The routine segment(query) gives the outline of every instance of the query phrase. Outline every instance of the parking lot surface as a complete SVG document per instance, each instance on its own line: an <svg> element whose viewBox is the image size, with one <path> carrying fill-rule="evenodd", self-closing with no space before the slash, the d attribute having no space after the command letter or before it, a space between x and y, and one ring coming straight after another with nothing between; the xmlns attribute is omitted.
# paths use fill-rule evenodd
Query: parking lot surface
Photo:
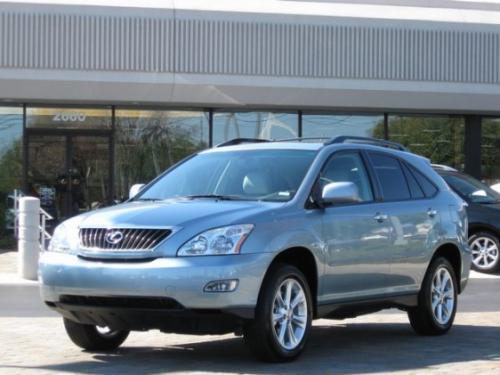
<svg viewBox="0 0 500 375"><path fill-rule="evenodd" d="M255 361L246 348L242 339L233 335L215 336L198 336L163 334L157 331L145 332L132 332L121 349L108 354L85 352L73 345L65 334L61 319L44 307L39 298L36 283L16 282L15 274L4 274L0 281L0 374L37 374L70 373L96 374L105 373L136 374L154 373L177 374L367 374L383 373L400 374L500 374L500 276L491 276L474 273L466 291L461 297L455 325L447 335L438 337L421 337L414 334L404 313L393 310L342 321L319 320L315 322L307 350L296 362L281 364L268 364Z"/></svg>

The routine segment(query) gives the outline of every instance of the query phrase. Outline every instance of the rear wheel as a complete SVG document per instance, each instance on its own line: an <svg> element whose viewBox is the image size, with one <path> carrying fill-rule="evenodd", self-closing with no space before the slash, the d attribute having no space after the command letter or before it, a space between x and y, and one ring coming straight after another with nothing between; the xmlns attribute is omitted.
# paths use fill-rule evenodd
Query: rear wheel
<svg viewBox="0 0 500 375"><path fill-rule="evenodd" d="M311 330L312 312L312 300L308 284L302 272L292 265L278 264L269 271L269 275L263 284L256 309L256 318L245 326L244 333L245 340L254 354L261 360L272 362L281 362L295 359L303 350Z"/></svg>
<svg viewBox="0 0 500 375"><path fill-rule="evenodd" d="M129 331L121 330L112 330L107 327L101 327L93 325L88 325L75 322L68 319L64 318L64 324L67 334L74 344L86 350L107 351L116 349L125 341L129 334Z"/></svg>
<svg viewBox="0 0 500 375"><path fill-rule="evenodd" d="M469 243L472 253L472 268L481 272L494 272L500 269L500 243L498 238L490 232L477 232L469 238Z"/></svg>
<svg viewBox="0 0 500 375"><path fill-rule="evenodd" d="M457 283L455 273L452 266L447 259L440 257L434 260L431 264L424 279L418 300L418 306L409 310L408 314L410 322L413 328L418 334L427 335L440 335L446 333L452 326L456 312L457 302Z"/></svg>

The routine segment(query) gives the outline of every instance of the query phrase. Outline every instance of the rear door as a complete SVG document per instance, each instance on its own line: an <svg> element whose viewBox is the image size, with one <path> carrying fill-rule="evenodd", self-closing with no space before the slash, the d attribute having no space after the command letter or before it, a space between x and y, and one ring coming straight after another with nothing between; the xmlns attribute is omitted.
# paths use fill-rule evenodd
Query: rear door
<svg viewBox="0 0 500 375"><path fill-rule="evenodd" d="M390 254L390 273L388 285L393 293L400 293L413 292L418 290L425 268L425 264L428 254L436 239L434 226L439 222L438 211L434 204L433 196L437 193L436 187L416 170L405 162L387 153L379 152L368 152L370 161L377 179L383 202L380 210L386 215L391 232L388 250Z"/></svg>

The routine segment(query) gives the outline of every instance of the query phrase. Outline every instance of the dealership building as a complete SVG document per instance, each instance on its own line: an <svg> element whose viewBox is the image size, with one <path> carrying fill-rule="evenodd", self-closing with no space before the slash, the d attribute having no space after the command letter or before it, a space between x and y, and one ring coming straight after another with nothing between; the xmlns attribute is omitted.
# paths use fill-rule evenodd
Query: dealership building
<svg viewBox="0 0 500 375"><path fill-rule="evenodd" d="M139 1L122 0L34 1L0 3L0 211L0 223L5 220L5 204L12 189L39 196L44 207L59 219L125 198L130 185L149 180L186 155L235 137L275 138L332 137L339 135L373 136L400 142L415 152L495 184L500 178L500 1L437 0L433 1L404 0L228 1L161 0Z"/></svg>

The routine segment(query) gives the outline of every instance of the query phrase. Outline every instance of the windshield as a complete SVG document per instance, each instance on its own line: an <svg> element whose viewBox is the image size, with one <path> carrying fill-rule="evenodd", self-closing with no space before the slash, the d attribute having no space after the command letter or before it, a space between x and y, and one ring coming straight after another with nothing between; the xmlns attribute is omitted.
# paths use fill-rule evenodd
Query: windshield
<svg viewBox="0 0 500 375"><path fill-rule="evenodd" d="M469 201L475 203L495 203L500 202L500 194L496 192L483 183L469 176L461 175L463 176L451 175L444 175L443 177L450 186Z"/></svg>
<svg viewBox="0 0 500 375"><path fill-rule="evenodd" d="M196 155L162 177L146 190L138 196L137 200L161 200L178 197L199 198L208 198L212 197L221 199L242 200L287 201L294 196L316 154L315 150L243 150L239 151L204 153Z"/></svg>

